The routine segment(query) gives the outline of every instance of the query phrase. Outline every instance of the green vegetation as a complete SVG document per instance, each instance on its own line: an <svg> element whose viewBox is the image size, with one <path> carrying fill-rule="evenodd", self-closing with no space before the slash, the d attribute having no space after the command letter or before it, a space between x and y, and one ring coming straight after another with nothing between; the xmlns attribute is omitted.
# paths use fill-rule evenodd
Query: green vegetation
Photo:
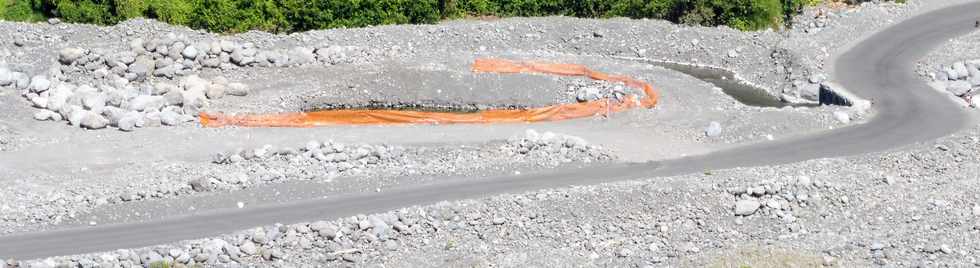
<svg viewBox="0 0 980 268"><path fill-rule="evenodd" d="M239 32L255 29L273 32L290 32L330 28L411 23L415 24L434 23L444 19L490 16L494 17L559 15L594 18L622 17L663 19L686 24L711 26L725 25L744 30L753 30L779 26L804 6L818 3L823 0L0 0L0 19L20 21L36 21L51 17L57 17L68 22L103 24L111 24L137 17L155 18L169 23L218 32Z"/></svg>

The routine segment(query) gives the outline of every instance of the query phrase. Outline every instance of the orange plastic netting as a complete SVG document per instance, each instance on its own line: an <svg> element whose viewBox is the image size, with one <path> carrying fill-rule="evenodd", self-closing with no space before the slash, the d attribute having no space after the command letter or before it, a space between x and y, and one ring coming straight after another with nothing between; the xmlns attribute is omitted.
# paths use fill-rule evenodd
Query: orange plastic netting
<svg viewBox="0 0 980 268"><path fill-rule="evenodd" d="M658 97L651 84L626 76L612 75L592 70L582 65L511 61L503 59L477 59L472 66L473 72L500 73L532 73L587 77L592 79L623 83L627 86L644 91L645 97L640 99L632 95L628 96L622 101L606 99L572 104L563 104L531 109L514 109L484 110L472 113L433 112L419 111L358 109L269 114L232 115L200 113L201 124L206 127L238 126L249 127L309 127L333 125L398 124L451 124L474 123L529 122L554 121L595 116L599 114L613 113L639 107L650 108L656 105Z"/></svg>

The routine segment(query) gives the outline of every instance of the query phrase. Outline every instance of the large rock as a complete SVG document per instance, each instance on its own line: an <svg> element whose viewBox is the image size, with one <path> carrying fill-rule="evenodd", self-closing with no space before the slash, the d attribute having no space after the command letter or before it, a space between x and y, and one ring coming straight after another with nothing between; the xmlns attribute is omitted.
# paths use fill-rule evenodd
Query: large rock
<svg viewBox="0 0 980 268"><path fill-rule="evenodd" d="M198 49L194 46L188 46L183 49L182 53L181 53L184 58L191 59L195 59L199 54L199 53Z"/></svg>
<svg viewBox="0 0 980 268"><path fill-rule="evenodd" d="M30 77L26 74L22 72L12 72L11 76L12 84L18 89L26 89L29 87L30 83Z"/></svg>
<svg viewBox="0 0 980 268"><path fill-rule="evenodd" d="M231 41L225 40L223 40L219 43L221 51L228 53L234 52L236 49L240 47L240 46L235 43Z"/></svg>
<svg viewBox="0 0 980 268"><path fill-rule="evenodd" d="M162 68L158 68L153 72L154 76L159 77L173 78L176 74L178 69L177 65L170 65Z"/></svg>
<svg viewBox="0 0 980 268"><path fill-rule="evenodd" d="M338 231L336 227L329 223L323 221L319 221L311 224L310 229L318 233L320 237L326 238L327 239L332 240L337 237Z"/></svg>
<svg viewBox="0 0 980 268"><path fill-rule="evenodd" d="M980 74L976 74L978 75L971 76L967 79L967 83L968 82L974 87L980 87Z"/></svg>
<svg viewBox="0 0 980 268"><path fill-rule="evenodd" d="M232 52L230 60L234 63L240 66L245 66L253 62L254 62L254 55L258 52L252 48L240 48Z"/></svg>
<svg viewBox="0 0 980 268"><path fill-rule="evenodd" d="M129 67L129 72L134 74L140 78L144 78L153 73L156 67L156 62L151 57L147 56L139 56Z"/></svg>
<svg viewBox="0 0 980 268"><path fill-rule="evenodd" d="M12 72L8 68L4 67L0 67L0 86L8 86L14 83Z"/></svg>
<svg viewBox="0 0 980 268"><path fill-rule="evenodd" d="M106 105L106 98L104 94L98 93L89 93L82 97L82 103L85 108L99 113L103 110Z"/></svg>
<svg viewBox="0 0 980 268"><path fill-rule="evenodd" d="M110 58L110 63L113 67L118 66L127 66L135 62L138 55L134 52L130 51L121 52L114 55Z"/></svg>
<svg viewBox="0 0 980 268"><path fill-rule="evenodd" d="M226 93L227 89L226 91L227 86L223 84L213 83L208 87L207 88L206 93L206 97L209 99L219 99L223 97Z"/></svg>
<svg viewBox="0 0 980 268"><path fill-rule="evenodd" d="M160 113L160 120L163 125L170 126L175 126L180 124L181 122L180 118L180 114L168 109L165 109L164 111Z"/></svg>
<svg viewBox="0 0 980 268"><path fill-rule="evenodd" d="M34 119L40 121L45 121L49 120L54 121L60 121L64 118L58 113L48 110L40 110L33 115Z"/></svg>
<svg viewBox="0 0 980 268"><path fill-rule="evenodd" d="M944 71L943 71L948 80L957 80L959 76L958 72L955 69L951 67L944 68Z"/></svg>
<svg viewBox="0 0 980 268"><path fill-rule="evenodd" d="M239 247L240 250L244 253L251 256L252 255L256 255L258 251L258 249L256 245L251 241L244 241Z"/></svg>
<svg viewBox="0 0 980 268"><path fill-rule="evenodd" d="M748 216L753 214L761 207L761 203L759 201L752 199L741 200L736 202L735 209L735 216Z"/></svg>
<svg viewBox="0 0 980 268"><path fill-rule="evenodd" d="M587 86L588 87L583 87L577 90L576 96L576 100L580 102L584 102L596 100L602 97L599 89L597 87Z"/></svg>
<svg viewBox="0 0 980 268"><path fill-rule="evenodd" d="M201 178L195 179L188 182L188 183L194 191L201 192L211 191L214 187L213 184L209 178L205 178L203 177Z"/></svg>
<svg viewBox="0 0 980 268"><path fill-rule="evenodd" d="M183 59L183 52L188 46L182 42L178 41L176 42L175 42L171 45L170 46L168 50L168 57L175 60Z"/></svg>
<svg viewBox="0 0 980 268"><path fill-rule="evenodd" d="M81 119L80 126L87 129L100 129L104 128L108 126L109 120L102 116L93 112L85 113L84 117Z"/></svg>
<svg viewBox="0 0 980 268"><path fill-rule="evenodd" d="M66 65L70 65L85 55L86 51L80 48L65 48L59 51L59 62Z"/></svg>
<svg viewBox="0 0 980 268"><path fill-rule="evenodd" d="M316 56L313 49L304 47L295 47L288 52L290 64L295 65L300 65L312 63L316 60Z"/></svg>
<svg viewBox="0 0 980 268"><path fill-rule="evenodd" d="M201 61L201 65L204 67L209 68L216 68L220 67L221 63L220 59L216 58L208 58Z"/></svg>
<svg viewBox="0 0 980 268"><path fill-rule="evenodd" d="M722 131L722 129L720 123L713 121L711 121L705 131L704 131L706 136L711 137L716 137L721 135Z"/></svg>
<svg viewBox="0 0 980 268"><path fill-rule="evenodd" d="M179 90L173 90L175 91L170 91L163 95L165 99L166 105L171 106L179 106L183 105L184 99L183 92Z"/></svg>
<svg viewBox="0 0 980 268"><path fill-rule="evenodd" d="M40 93L46 91L50 88L52 82L45 77L46 76L40 75L36 75L30 79L30 83L28 86L29 92Z"/></svg>
<svg viewBox="0 0 980 268"><path fill-rule="evenodd" d="M207 87L212 83L202 78L197 75L191 75L184 78L181 83L185 90L186 91L199 91L203 94L207 91Z"/></svg>
<svg viewBox="0 0 980 268"><path fill-rule="evenodd" d="M104 109L102 114L106 116L109 121L109 126L118 126L119 121L129 112L123 109L116 107L108 106Z"/></svg>
<svg viewBox="0 0 980 268"><path fill-rule="evenodd" d="M180 90L178 86L170 83L164 82L158 82L154 84L153 85L151 95L164 95L170 92L178 91Z"/></svg>
<svg viewBox="0 0 980 268"><path fill-rule="evenodd" d="M819 100L821 84L802 83L799 88L799 95L803 98L809 100L815 100L813 101Z"/></svg>
<svg viewBox="0 0 980 268"><path fill-rule="evenodd" d="M203 92L183 91L182 94L182 112L185 114L195 114L199 113L201 109L207 106L207 101L206 97Z"/></svg>
<svg viewBox="0 0 980 268"><path fill-rule="evenodd" d="M146 123L143 121L143 117L140 113L134 112L129 112L124 115L119 121L117 126L120 130L125 131L134 131L137 127L141 127Z"/></svg>
<svg viewBox="0 0 980 268"><path fill-rule="evenodd" d="M249 90L248 86L242 83L229 83L227 89L225 93L229 95L236 96L246 96L249 94Z"/></svg>
<svg viewBox="0 0 980 268"><path fill-rule="evenodd" d="M972 86L970 82L964 81L952 81L947 84L947 90L954 95L958 96L962 96L970 92Z"/></svg>
<svg viewBox="0 0 980 268"><path fill-rule="evenodd" d="M133 111L157 111L161 109L166 103L166 99L161 96L156 96L140 95L130 100L126 108Z"/></svg>
<svg viewBox="0 0 980 268"><path fill-rule="evenodd" d="M952 65L952 69L954 70L956 75L955 77L951 76L950 78L955 79L962 79L966 77L969 73L969 71L966 66L964 62L957 62Z"/></svg>

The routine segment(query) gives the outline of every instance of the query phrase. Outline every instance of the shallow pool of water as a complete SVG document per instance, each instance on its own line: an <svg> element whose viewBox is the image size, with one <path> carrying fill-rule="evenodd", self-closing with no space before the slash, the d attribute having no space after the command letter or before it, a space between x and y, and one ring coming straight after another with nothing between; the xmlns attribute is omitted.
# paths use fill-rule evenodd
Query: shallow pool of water
<svg viewBox="0 0 980 268"><path fill-rule="evenodd" d="M722 89L724 93L731 96L739 102L749 106L766 107L776 107L778 108L790 106L817 106L817 104L796 104L783 102L776 98L767 94L765 90L739 81L734 78L734 73L726 70L714 68L675 63L651 61L651 64L680 72L710 83Z"/></svg>

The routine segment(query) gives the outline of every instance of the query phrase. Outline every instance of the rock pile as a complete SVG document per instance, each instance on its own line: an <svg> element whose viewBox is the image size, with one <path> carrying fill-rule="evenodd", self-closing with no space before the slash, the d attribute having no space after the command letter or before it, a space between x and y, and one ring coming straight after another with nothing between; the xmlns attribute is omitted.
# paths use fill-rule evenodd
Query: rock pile
<svg viewBox="0 0 980 268"><path fill-rule="evenodd" d="M40 109L34 115L35 120L48 121L68 121L71 125L89 129L98 129L113 127L123 131L132 131L138 128L166 125L171 126L194 120L200 110L208 106L209 100L219 99L226 95L243 96L248 94L247 86L240 83L230 83L223 77L216 77L210 81L195 75L184 77L176 85L168 82L142 83L134 86L122 80L116 86L80 84L57 80L52 81L42 74L31 78L29 85L22 91L22 95L36 108ZM63 54L62 59L77 63L81 57L71 53Z"/></svg>
<svg viewBox="0 0 980 268"><path fill-rule="evenodd" d="M971 100L971 105L977 106L975 102L980 100L973 101L972 96L976 94L980 88L980 59L967 61L959 61L947 66L940 66L934 74L934 79L940 88L956 96L966 98Z"/></svg>
<svg viewBox="0 0 980 268"><path fill-rule="evenodd" d="M613 154L597 146L590 145L582 138L546 132L542 134L529 129L524 136L513 138L505 143L493 142L477 146L413 147L360 144L347 144L331 141L310 141L300 147L278 147L270 145L247 149L238 149L214 155L213 163L226 166L240 166L250 170L260 165L262 170L289 170L279 177L332 180L337 177L370 174L374 177L393 175L403 176L417 174L453 174L467 170L479 170L491 168L480 161L503 164L546 166L550 167L573 162L588 163L614 160ZM236 177L229 182L225 175L215 178L207 178L189 182L193 189L203 191L219 188L229 188L241 183ZM293 173L313 174L308 176Z"/></svg>
<svg viewBox="0 0 980 268"><path fill-rule="evenodd" d="M24 97L35 107L40 109L33 118L43 121L67 121L73 125L89 129L100 129L112 126L125 131L147 126L174 125L194 120L200 110L208 106L208 101L222 98L227 95L242 96L249 94L249 88L244 84L231 82L220 76L207 81L196 74L203 68L225 68L254 66L267 67L285 67L309 64L347 64L369 62L375 51L351 46L328 46L316 49L304 47L281 49L261 50L252 43L238 43L230 41L195 41L172 33L164 37L150 40L136 39L129 42L128 50L113 53L74 47L60 49L57 56L58 65L52 67L48 73L31 76L5 68L0 68L0 85L21 90Z"/></svg>
<svg viewBox="0 0 980 268"><path fill-rule="evenodd" d="M802 14L794 18L794 26L802 29L806 33L817 33L828 27L831 19L838 16L833 9L818 8L820 9L808 9Z"/></svg>
<svg viewBox="0 0 980 268"><path fill-rule="evenodd" d="M596 146L589 145L587 141L579 137L548 132L540 133L534 130L527 130L523 136L510 138L502 150L511 155L528 157L526 156L538 157L561 163L567 163L579 160L585 163L614 159L612 155L601 148Z"/></svg>
<svg viewBox="0 0 980 268"><path fill-rule="evenodd" d="M376 167L387 162L398 162L397 158L403 155L407 149L401 146L371 145L364 144L356 145L348 145L331 141L320 142L315 140L309 142L302 148L295 148L287 147L277 148L271 145L266 145L262 147L248 150L240 149L230 152L217 154L214 160L215 164L235 164L250 161L283 161L291 163L316 164L323 167L327 173L327 178L335 178L344 172Z"/></svg>
<svg viewBox="0 0 980 268"><path fill-rule="evenodd" d="M261 49L251 42L240 43L226 40L214 41L193 41L184 36L171 33L165 37L148 40L136 39L129 41L129 50L113 53L101 53L79 48L65 48L60 51L58 60L62 64L95 73L98 78L112 75L124 78L130 81L141 81L154 77L171 78L193 74L203 68L215 68L226 69L234 67L286 67L318 63L325 64L344 64L368 62L371 56L378 53L364 48L349 46L327 46L319 48L299 47L284 49Z"/></svg>
<svg viewBox="0 0 980 268"><path fill-rule="evenodd" d="M728 192L734 196L735 200L733 208L734 215L746 217L757 214L767 215L781 219L787 223L795 222L797 218L793 215L793 211L800 208L829 202L837 204L846 205L849 200L847 196L842 194L835 200L831 200L831 196L822 196L820 192L827 192L834 187L821 182L812 180L810 176L802 175L789 180L767 181L760 182L748 187L739 187L728 189Z"/></svg>
<svg viewBox="0 0 980 268"><path fill-rule="evenodd" d="M580 102L584 102L607 98L614 100L621 101L625 100L625 97L630 95L643 96L642 92L626 86L622 83L613 83L605 81L600 81L580 79L570 80L570 84L566 90L566 94L573 96L576 101Z"/></svg>
<svg viewBox="0 0 980 268"><path fill-rule="evenodd" d="M814 103L819 101L819 94L821 85L826 79L826 75L805 67L801 64L802 60L798 54L790 50L782 48L777 48L770 52L770 59L775 64L776 74L782 77L786 81L790 81L790 83L786 84L778 94L780 99L785 102L794 103Z"/></svg>

